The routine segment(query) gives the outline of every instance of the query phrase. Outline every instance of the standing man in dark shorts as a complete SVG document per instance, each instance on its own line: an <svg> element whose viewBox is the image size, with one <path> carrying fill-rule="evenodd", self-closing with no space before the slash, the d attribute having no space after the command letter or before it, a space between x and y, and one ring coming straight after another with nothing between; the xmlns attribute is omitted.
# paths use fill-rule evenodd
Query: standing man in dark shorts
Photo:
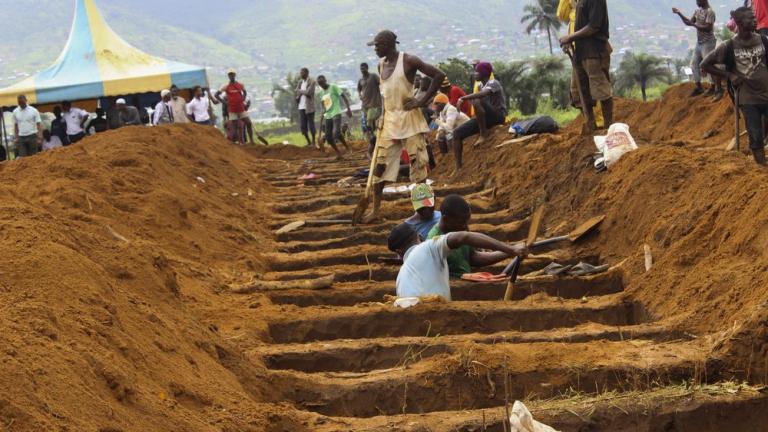
<svg viewBox="0 0 768 432"><path fill-rule="evenodd" d="M613 122L613 110L612 87L610 80L610 58L612 50L609 40L609 20L606 0L580 0L577 6L575 32L559 39L561 46L575 45L574 57L584 96L587 101L582 101L583 109L587 120L585 132L591 133L596 130L594 107L598 101L602 106L605 128L609 127Z"/></svg>
<svg viewBox="0 0 768 432"><path fill-rule="evenodd" d="M466 101L470 101L474 109L475 117L458 127L453 134L453 146L455 158L455 169L454 176L459 175L462 167L463 141L467 138L479 134L475 146L482 144L489 133L490 128L504 123L508 112L507 99L503 88L500 82L491 78L493 71L492 65L487 62L479 62L476 67L476 76L481 85L479 92L463 96L458 101L456 105L460 106Z"/></svg>
<svg viewBox="0 0 768 432"><path fill-rule="evenodd" d="M316 82L309 75L309 70L303 67L300 71L300 79L295 90L296 98L298 105L301 133L305 137L308 146L317 147L316 138L316 128L314 119L315 109L315 102Z"/></svg>
<svg viewBox="0 0 768 432"><path fill-rule="evenodd" d="M365 136L369 143L368 155L372 155L373 149L375 142L373 138L377 123L381 115L382 103L380 88L380 78L377 74L369 72L369 65L363 62L360 66L361 78L358 82L358 91L362 104L363 117L365 123L364 128Z"/></svg>
<svg viewBox="0 0 768 432"><path fill-rule="evenodd" d="M342 130L342 109L341 102L343 101L347 108L346 112L348 117L352 119L352 113L349 101L346 95L336 84L329 84L324 76L320 75L317 80L317 84L321 89L319 95L321 102L321 118L324 123L323 130L326 140L337 154L337 159L342 159L342 154L336 146L337 139L346 147L347 151L352 150L346 141Z"/></svg>

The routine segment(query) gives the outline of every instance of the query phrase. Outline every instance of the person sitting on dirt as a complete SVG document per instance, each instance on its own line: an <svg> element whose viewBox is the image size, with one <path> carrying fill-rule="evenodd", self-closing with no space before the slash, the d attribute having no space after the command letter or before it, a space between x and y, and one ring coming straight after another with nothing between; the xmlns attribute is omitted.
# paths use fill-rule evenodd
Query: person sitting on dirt
<svg viewBox="0 0 768 432"><path fill-rule="evenodd" d="M507 99L503 88L500 82L491 78L493 71L492 65L487 62L480 62L476 67L476 76L482 84L480 91L460 98L456 105L460 106L466 101L470 101L474 109L475 117L454 131L453 147L455 155L456 170L454 176L460 173L462 165L463 141L472 136L480 134L474 146L480 146L488 136L490 128L504 123L508 110Z"/></svg>
<svg viewBox="0 0 768 432"><path fill-rule="evenodd" d="M470 120L469 116L463 112L458 110L455 106L450 103L449 97L442 93L439 93L434 99L434 105L437 116L435 121L438 127L438 130L436 139L441 153L446 154L448 151L448 143L452 142L455 130Z"/></svg>
<svg viewBox="0 0 768 432"><path fill-rule="evenodd" d="M702 86L701 65L702 60L715 49L717 42L714 32L714 24L716 20L716 15L714 11L710 6L708 0L697 0L698 7L691 18L685 17L677 7L672 9L673 13L677 14L685 25L696 28L697 32L697 42L694 51L691 66L693 72L693 76L696 86L690 96L693 97L703 94L706 96L713 96L718 101L723 98L722 82L719 77L712 76L713 85L705 92Z"/></svg>
<svg viewBox="0 0 768 432"><path fill-rule="evenodd" d="M447 259L450 277L454 279L460 279L462 275L473 272L472 267L484 267L496 264L501 261L510 258L509 254L499 249L493 249L497 252L479 252L471 245L463 245L453 249ZM446 197L441 204L441 217L439 223L432 228L427 238L432 239L451 233L468 231L471 217L471 208L469 204L463 197L454 194Z"/></svg>
<svg viewBox="0 0 768 432"><path fill-rule="evenodd" d="M435 195L433 190L427 183L422 183L415 186L411 193L411 200L416 213L404 221L413 226L422 239L427 239L430 231L439 221L441 217L441 212L435 210Z"/></svg>
<svg viewBox="0 0 768 432"><path fill-rule="evenodd" d="M448 259L452 253L463 248L482 249L493 250L505 256L523 256L528 253L524 244L511 245L496 240L483 234L461 231L437 236L423 242L414 227L406 222L395 227L388 238L388 249L403 257L403 263L399 271L396 282L396 292L398 297L420 297L432 295L438 295L449 301L451 300L450 284Z"/></svg>
<svg viewBox="0 0 768 432"><path fill-rule="evenodd" d="M707 72L713 75L727 78L737 94L737 99L743 115L749 139L749 144L756 162L761 165L766 165L764 141L763 117L768 116L768 38L755 32L757 22L753 9L746 7L741 7L731 12L740 32L729 41L718 46L702 63L702 68ZM725 64L725 70L718 68L717 64Z"/></svg>

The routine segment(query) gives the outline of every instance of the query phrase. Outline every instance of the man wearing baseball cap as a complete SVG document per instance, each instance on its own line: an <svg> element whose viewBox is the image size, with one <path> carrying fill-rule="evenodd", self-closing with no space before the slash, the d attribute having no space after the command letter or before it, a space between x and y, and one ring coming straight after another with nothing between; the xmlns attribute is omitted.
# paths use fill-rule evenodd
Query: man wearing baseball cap
<svg viewBox="0 0 768 432"><path fill-rule="evenodd" d="M435 67L424 62L418 57L397 51L397 36L389 30L383 30L367 45L374 47L377 56L381 59L379 63L380 86L384 109L382 120L380 121L377 139L377 156L372 174L374 183L373 194L373 210L363 218L362 223L372 223L380 218L380 209L383 190L386 183L396 182L399 170L401 153L405 149L410 159L410 180L415 183L422 183L427 177L429 160L424 134L430 130L420 109L427 106L437 92L445 77L444 73ZM413 84L418 71L431 78L432 84L429 89L417 98L413 98Z"/></svg>
<svg viewBox="0 0 768 432"><path fill-rule="evenodd" d="M120 127L136 125L141 125L140 115L137 108L133 106L127 105L125 99L121 98L116 100L116 105L119 128Z"/></svg>
<svg viewBox="0 0 768 432"><path fill-rule="evenodd" d="M237 72L233 69L229 69L227 73L229 80L227 84L223 85L219 91L215 94L217 100L222 100L222 94L224 94L226 102L229 119L229 127L234 128L235 142L240 142L243 138L247 131L251 143L255 143L252 124L248 112L249 102L247 102L248 94L243 84L237 81Z"/></svg>
<svg viewBox="0 0 768 432"><path fill-rule="evenodd" d="M411 192L411 199L415 214L404 221L409 225L413 226L422 239L427 239L430 231L439 221L441 216L440 212L435 210L435 195L433 190L428 184L422 183L416 185Z"/></svg>
<svg viewBox="0 0 768 432"><path fill-rule="evenodd" d="M452 84L447 75L441 86L440 92L448 96L449 103L457 108L471 118L472 112L472 108L470 103L466 101L460 106L458 106L458 102L460 98L466 95L466 92L460 87Z"/></svg>

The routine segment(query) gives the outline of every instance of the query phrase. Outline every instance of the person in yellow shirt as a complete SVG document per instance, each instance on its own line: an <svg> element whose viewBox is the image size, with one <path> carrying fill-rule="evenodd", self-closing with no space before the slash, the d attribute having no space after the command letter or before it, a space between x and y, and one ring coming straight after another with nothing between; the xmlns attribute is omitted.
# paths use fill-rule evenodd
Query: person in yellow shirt
<svg viewBox="0 0 768 432"><path fill-rule="evenodd" d="M578 3L578 0L560 0L557 11L558 18L563 22L568 24L568 34L572 34L575 30L576 14L576 7ZM572 69L571 86L570 90L572 103L575 107L580 107L581 102L579 98L579 94L576 82L576 71ZM596 104L595 108L596 126L600 129L607 127L605 124L601 104Z"/></svg>

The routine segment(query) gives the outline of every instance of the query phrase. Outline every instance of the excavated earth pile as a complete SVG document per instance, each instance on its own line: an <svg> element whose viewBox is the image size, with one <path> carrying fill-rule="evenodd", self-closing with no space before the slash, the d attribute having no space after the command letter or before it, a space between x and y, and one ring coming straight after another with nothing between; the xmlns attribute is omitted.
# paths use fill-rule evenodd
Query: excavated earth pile
<svg viewBox="0 0 768 432"><path fill-rule="evenodd" d="M336 185L368 164L360 148L340 162L310 150L281 147L249 150L231 146L213 131L196 126L122 130L86 140L83 145L0 166L4 199L0 235L6 254L0 272L1 373L0 422L7 430L372 431L502 431L507 401L524 400L536 418L563 431L755 431L768 420L768 399L760 387L768 380L765 327L768 292L764 204L768 198L767 174L743 155L722 150L732 136L732 112L728 102L698 106L683 97L691 89L680 85L655 102L618 101L617 118L628 123L640 147L605 173L596 173L591 162L595 144L580 135L578 121L558 133L502 146L510 137L501 127L481 146L466 145L464 178L451 180L452 156L437 155L439 166L432 174L438 198L459 192L473 204L472 229L510 242L526 238L531 212L542 204L546 210L540 237L564 234L593 216L606 215L601 228L577 244L552 247L525 260L512 302L502 302L506 283L452 282L453 302L421 304L403 311L386 302L398 270L385 246L388 231L413 211L405 194L387 195L383 208L388 220L376 225L351 227L347 222L364 189ZM537 272L552 262L608 264L607 272L590 276L546 277ZM275 234L275 230L299 219L311 222L293 231ZM646 272L644 246L652 253L653 265ZM506 262L483 270L499 272Z"/></svg>

